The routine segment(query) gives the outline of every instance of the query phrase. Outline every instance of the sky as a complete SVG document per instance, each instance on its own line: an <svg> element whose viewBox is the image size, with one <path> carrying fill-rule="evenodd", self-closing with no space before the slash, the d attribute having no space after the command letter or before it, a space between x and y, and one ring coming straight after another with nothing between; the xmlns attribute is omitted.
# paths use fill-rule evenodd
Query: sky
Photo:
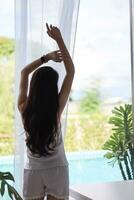
<svg viewBox="0 0 134 200"><path fill-rule="evenodd" d="M75 47L74 62L76 67L76 71L75 78L73 85L73 89L77 91L84 90L89 87L93 87L95 82L95 81L99 82L102 95L105 98L115 97L120 96L118 97L126 98L130 97L131 90L130 85L130 47L129 24L129 13L128 0L81 0L79 13L77 30ZM0 24L1 28L0 31L0 35L1 35L13 38L15 33L14 32L14 0L0 0ZM125 89L125 93L123 92Z"/></svg>
<svg viewBox="0 0 134 200"><path fill-rule="evenodd" d="M14 38L14 33L15 35L14 30L14 0L0 0L0 28L1 26L0 31L0 35L9 37Z"/></svg>

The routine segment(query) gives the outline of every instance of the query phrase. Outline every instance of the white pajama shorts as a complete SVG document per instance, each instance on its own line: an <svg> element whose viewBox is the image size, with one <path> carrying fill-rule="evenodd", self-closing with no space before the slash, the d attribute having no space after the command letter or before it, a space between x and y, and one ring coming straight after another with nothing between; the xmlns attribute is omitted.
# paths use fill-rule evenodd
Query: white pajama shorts
<svg viewBox="0 0 134 200"><path fill-rule="evenodd" d="M29 200L39 198L47 196L45 195L50 195L58 199L63 199L68 200L69 198L69 177L68 166L57 166L59 167L55 167L47 169L24 169L23 189L23 197L25 200Z"/></svg>

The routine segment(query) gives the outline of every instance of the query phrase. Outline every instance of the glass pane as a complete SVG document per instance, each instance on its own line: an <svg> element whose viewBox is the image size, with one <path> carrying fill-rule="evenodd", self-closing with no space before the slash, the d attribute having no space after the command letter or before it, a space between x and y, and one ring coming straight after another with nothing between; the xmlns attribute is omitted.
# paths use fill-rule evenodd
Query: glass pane
<svg viewBox="0 0 134 200"><path fill-rule="evenodd" d="M14 117L14 105L13 107L14 101L14 51L15 47L14 38L14 5L13 0L5 2L6 1L2 0L0 4L1 16L0 22L0 26L2 27L0 30L0 156L7 156L11 154L13 154L14 148ZM0 165L0 168L0 169L4 170L4 160L3 162L3 166ZM12 159L8 159L10 164L11 160L13 165L13 156ZM6 162L7 158L2 157ZM0 163L1 165L2 160L3 159L0 159ZM10 168L12 172L14 168ZM7 170L6 166L5 169L7 171L10 169Z"/></svg>
<svg viewBox="0 0 134 200"><path fill-rule="evenodd" d="M14 164L13 166L14 160L14 148L15 144L14 137L14 69L15 71L14 66L15 66L14 61L14 51L15 47L14 38L14 0L6 0L8 1L1 0L0 5L0 25L1 29L0 30L0 172L9 172L13 174L14 170ZM0 199L6 200L9 199L8 193L6 191L3 198L0 194ZM10 180L10 184L14 184L11 182Z"/></svg>
<svg viewBox="0 0 134 200"><path fill-rule="evenodd" d="M111 130L112 126L108 121L112 114L112 109L116 106L123 105L126 103L131 103L131 74L130 57L129 8L129 1L123 0L99 0L89 1L83 0L80 4L76 42L74 59L76 68L76 72L70 99L68 118L68 124L65 145L70 166L70 181L71 185L97 182L114 181L123 179L121 173L117 164L113 167L107 163L111 160L104 158L105 151L102 151L104 143L108 140L113 131Z"/></svg>

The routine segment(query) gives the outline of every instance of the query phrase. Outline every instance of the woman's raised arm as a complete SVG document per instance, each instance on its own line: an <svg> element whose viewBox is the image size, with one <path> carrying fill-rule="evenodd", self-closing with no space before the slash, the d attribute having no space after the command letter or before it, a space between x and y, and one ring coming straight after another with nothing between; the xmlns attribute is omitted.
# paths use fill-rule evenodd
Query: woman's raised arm
<svg viewBox="0 0 134 200"><path fill-rule="evenodd" d="M60 117L68 99L72 84L74 76L75 71L73 62L71 57L67 49L63 39L60 31L57 27L50 25L46 24L47 30L48 35L56 41L58 45L61 52L63 61L65 66L66 71L66 75L63 82L59 96L59 117Z"/></svg>
<svg viewBox="0 0 134 200"><path fill-rule="evenodd" d="M27 99L28 83L28 78L30 73L32 72L44 63L49 62L47 61L52 60L56 62L61 62L62 60L62 58L60 50L56 50L58 51L54 51L47 54L38 59L37 59L24 67L21 71L20 85L19 88L18 104L18 108L20 112L23 112Z"/></svg>

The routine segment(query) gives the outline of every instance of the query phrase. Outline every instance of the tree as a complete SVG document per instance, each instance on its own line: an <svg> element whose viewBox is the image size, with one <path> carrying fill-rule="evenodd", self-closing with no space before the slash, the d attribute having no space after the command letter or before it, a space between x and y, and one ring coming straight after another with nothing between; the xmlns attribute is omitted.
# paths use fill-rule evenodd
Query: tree
<svg viewBox="0 0 134 200"><path fill-rule="evenodd" d="M0 37L0 58L4 57L8 58L12 53L13 55L13 53L15 49L15 44L14 40L6 37Z"/></svg>
<svg viewBox="0 0 134 200"><path fill-rule="evenodd" d="M79 108L80 112L84 113L85 114L91 113L99 110L100 104L101 100L100 102L100 97L99 90L97 89L88 89L90 90L86 91L84 96L81 100L80 102L80 106Z"/></svg>

